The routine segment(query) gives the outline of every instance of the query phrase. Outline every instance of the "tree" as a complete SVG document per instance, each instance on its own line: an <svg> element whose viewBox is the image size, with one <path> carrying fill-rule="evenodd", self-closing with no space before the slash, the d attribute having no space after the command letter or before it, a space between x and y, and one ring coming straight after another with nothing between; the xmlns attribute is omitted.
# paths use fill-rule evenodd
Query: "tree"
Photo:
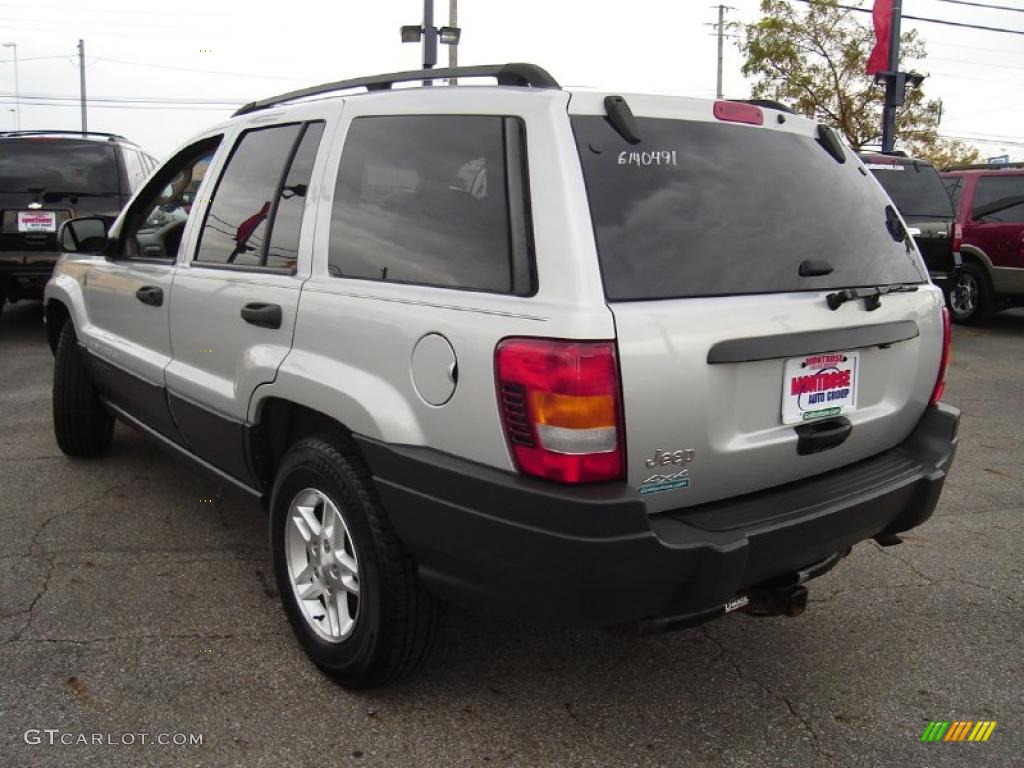
<svg viewBox="0 0 1024 768"><path fill-rule="evenodd" d="M800 11L786 0L761 0L762 19L746 26L738 44L745 57L742 74L755 79L751 98L774 99L841 132L856 151L880 142L884 87L863 71L875 39L873 27L859 22L855 14L838 7L837 0L812 0ZM912 156L931 160L938 168L957 163L977 162L980 158L978 150L959 141L941 138L937 131L941 102L926 99L922 88L908 88L906 102L897 112L897 146ZM902 71L910 61L921 62L926 56L925 46L913 30L902 33L900 55Z"/></svg>

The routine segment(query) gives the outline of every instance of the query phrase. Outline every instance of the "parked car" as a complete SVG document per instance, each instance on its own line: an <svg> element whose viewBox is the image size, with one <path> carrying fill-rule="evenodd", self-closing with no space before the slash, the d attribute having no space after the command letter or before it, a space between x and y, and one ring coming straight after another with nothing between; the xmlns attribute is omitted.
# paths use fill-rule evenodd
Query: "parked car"
<svg viewBox="0 0 1024 768"><path fill-rule="evenodd" d="M1024 162L1003 166L972 166L949 170L942 175L963 229L963 269L949 297L954 320L965 323L988 323L997 310L1024 304Z"/></svg>
<svg viewBox="0 0 1024 768"><path fill-rule="evenodd" d="M872 538L889 546L932 514L956 448L959 411L940 403L951 338L943 301L892 203L834 132L805 118L747 103L562 90L547 72L530 64L388 74L311 88L249 104L182 147L156 172L109 230L97 217L71 220L60 231L65 254L47 288L45 317L55 362L53 401L56 440L71 457L103 454L119 418L268 505L274 566L285 610L302 647L321 669L350 687L379 685L413 669L432 643L442 600L549 622L651 632L696 624L732 611L797 616L807 604L806 582L830 569L857 543ZM391 88L393 84L447 76L497 78L497 87ZM185 211L176 228L154 235L148 223L158 208Z"/></svg>
<svg viewBox="0 0 1024 768"><path fill-rule="evenodd" d="M958 268L961 262L959 251L962 239L961 229L956 220L951 201L938 172L930 162L898 154L862 153L860 158L886 191L907 223L922 255L932 281L948 295L952 286L956 284Z"/></svg>
<svg viewBox="0 0 1024 768"><path fill-rule="evenodd" d="M39 299L59 254L56 241L57 227L71 218L84 215L103 215L113 219L158 162L124 137L106 133L59 131L17 131L0 134L0 313L6 300Z"/></svg>

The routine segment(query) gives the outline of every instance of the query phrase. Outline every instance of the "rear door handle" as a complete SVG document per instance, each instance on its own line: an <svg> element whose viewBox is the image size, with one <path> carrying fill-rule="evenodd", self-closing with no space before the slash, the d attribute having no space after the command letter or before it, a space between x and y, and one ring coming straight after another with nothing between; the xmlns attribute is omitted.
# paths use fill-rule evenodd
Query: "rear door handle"
<svg viewBox="0 0 1024 768"><path fill-rule="evenodd" d="M158 307L163 305L163 292L162 288L154 286L143 286L136 291L136 298L141 302L148 305Z"/></svg>
<svg viewBox="0 0 1024 768"><path fill-rule="evenodd" d="M282 309L280 305L264 303L250 303L241 308L241 316L246 322L256 326L274 329L280 329L282 321Z"/></svg>
<svg viewBox="0 0 1024 768"><path fill-rule="evenodd" d="M798 436L797 451L798 455L808 455L833 448L844 442L852 432L853 427L848 418L840 416L835 418L801 425L794 428Z"/></svg>

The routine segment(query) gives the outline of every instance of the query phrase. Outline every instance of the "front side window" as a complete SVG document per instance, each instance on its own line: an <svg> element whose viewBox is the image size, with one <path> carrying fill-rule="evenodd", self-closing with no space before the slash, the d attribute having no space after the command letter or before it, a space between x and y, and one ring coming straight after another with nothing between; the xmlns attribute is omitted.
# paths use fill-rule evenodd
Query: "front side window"
<svg viewBox="0 0 1024 768"><path fill-rule="evenodd" d="M129 148L123 148L123 154L129 185L129 189L133 191L141 187L148 173L138 152Z"/></svg>
<svg viewBox="0 0 1024 768"><path fill-rule="evenodd" d="M496 116L433 115L364 117L353 120L346 139L335 190L330 239L329 270L334 276L508 293L525 293L530 290L529 241L525 210L525 177L522 164L522 124L518 120Z"/></svg>
<svg viewBox="0 0 1024 768"><path fill-rule="evenodd" d="M159 170L133 209L126 228L126 256L162 259L174 259L177 255L187 221L197 197L197 192L220 141L220 136L199 143L185 150Z"/></svg>
<svg viewBox="0 0 1024 768"><path fill-rule="evenodd" d="M978 181L973 202L972 213L973 220L991 223L1024 223L1024 176L985 176Z"/></svg>

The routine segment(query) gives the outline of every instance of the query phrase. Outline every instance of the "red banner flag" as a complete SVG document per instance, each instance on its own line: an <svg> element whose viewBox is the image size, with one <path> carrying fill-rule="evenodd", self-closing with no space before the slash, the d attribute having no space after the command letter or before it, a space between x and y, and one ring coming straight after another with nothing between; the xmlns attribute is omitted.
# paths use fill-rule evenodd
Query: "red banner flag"
<svg viewBox="0 0 1024 768"><path fill-rule="evenodd" d="M875 0L872 13L876 39L875 45L869 57L866 68L866 74L873 74L889 70L891 25L893 0Z"/></svg>

